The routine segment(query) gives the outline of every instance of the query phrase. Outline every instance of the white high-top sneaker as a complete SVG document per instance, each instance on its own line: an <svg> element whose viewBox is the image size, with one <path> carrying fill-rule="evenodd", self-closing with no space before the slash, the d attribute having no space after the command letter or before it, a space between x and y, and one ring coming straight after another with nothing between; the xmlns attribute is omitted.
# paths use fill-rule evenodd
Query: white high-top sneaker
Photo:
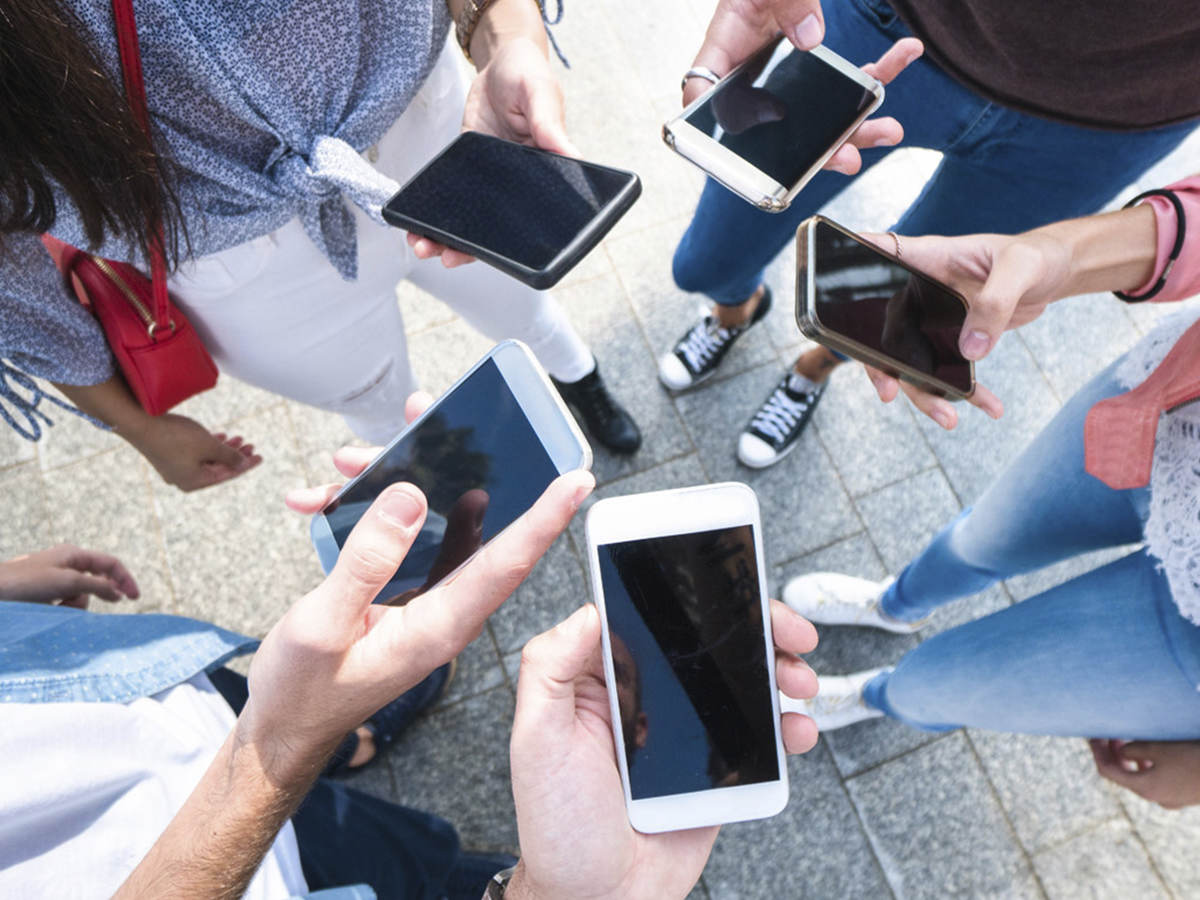
<svg viewBox="0 0 1200 900"><path fill-rule="evenodd" d="M863 698L863 687L880 673L890 670L886 666L845 676L819 676L818 681L819 686L817 696L808 700L798 700L781 694L781 711L802 713L812 718L820 732L827 732L869 719L883 716L882 712L867 705Z"/></svg>
<svg viewBox="0 0 1200 900"><path fill-rule="evenodd" d="M900 634L912 634L928 624L929 618L916 622L906 622L889 617L880 606L881 596L894 579L890 577L878 582L837 573L817 572L792 578L783 589L782 598L787 605L814 624L851 625L873 627Z"/></svg>

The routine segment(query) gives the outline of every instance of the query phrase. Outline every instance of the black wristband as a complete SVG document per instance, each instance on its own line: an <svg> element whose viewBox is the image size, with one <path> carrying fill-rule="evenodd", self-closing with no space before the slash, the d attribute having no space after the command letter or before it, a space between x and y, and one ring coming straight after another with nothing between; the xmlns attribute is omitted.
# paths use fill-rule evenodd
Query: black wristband
<svg viewBox="0 0 1200 900"><path fill-rule="evenodd" d="M1128 202L1124 208L1130 208L1148 197L1159 196L1167 198L1174 207L1177 221L1176 237L1161 276L1148 291L1138 296L1134 296L1122 291L1114 291L1115 296L1126 302L1140 302L1151 298L1160 293L1182 249L1186 231L1186 219L1182 203L1173 191L1166 189L1153 189L1141 193Z"/></svg>

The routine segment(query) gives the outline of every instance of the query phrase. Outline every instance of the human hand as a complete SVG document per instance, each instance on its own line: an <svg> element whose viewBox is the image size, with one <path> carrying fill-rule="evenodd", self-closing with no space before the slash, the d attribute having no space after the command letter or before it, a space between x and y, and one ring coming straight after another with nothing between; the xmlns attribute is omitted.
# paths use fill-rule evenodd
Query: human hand
<svg viewBox="0 0 1200 900"><path fill-rule="evenodd" d="M1103 777L1166 809L1173 810L1200 804L1200 741L1132 742L1093 739L1089 741L1098 773Z"/></svg>
<svg viewBox="0 0 1200 900"><path fill-rule="evenodd" d="M811 50L824 38L824 25L819 0L720 0L692 66L706 67L721 76L726 75L782 31L799 50ZM903 127L892 117L879 117L864 122L851 137L827 162L824 167L850 176L861 169L860 148L897 145L903 138ZM923 45L918 39L909 37L897 41L878 61L861 66L865 72L886 86L923 53ZM688 105L712 85L697 77L684 83L683 106Z"/></svg>
<svg viewBox="0 0 1200 900"><path fill-rule="evenodd" d="M90 594L109 602L116 602L123 598L136 599L140 594L136 581L121 562L113 556L64 543L51 548L0 562L0 600L41 603L87 609Z"/></svg>
<svg viewBox="0 0 1200 900"><path fill-rule="evenodd" d="M167 483L187 492L215 485L241 475L261 463L262 457L254 452L253 445L244 442L242 437L210 432L194 420L177 414L168 413L157 417L146 416L140 422L135 433L122 429L121 434L134 445Z"/></svg>
<svg viewBox="0 0 1200 900"><path fill-rule="evenodd" d="M903 237L901 247L903 262L958 291L967 300L968 310L958 341L961 354L972 361L985 358L1005 330L1018 327L1038 318L1049 303L1070 293L1071 253L1068 245L1044 229L1013 236L986 234L952 237ZM957 413L950 402L868 366L867 371L882 401L891 402L901 389L920 411L948 430L957 425ZM980 383L969 401L995 419L1003 415L1003 404L993 393ZM888 234L865 234L861 236L889 252L896 246Z"/></svg>
<svg viewBox="0 0 1200 900"><path fill-rule="evenodd" d="M595 607L589 603L556 627L530 641L523 650L511 744L511 766L522 859L505 895L513 900L573 897L669 900L684 897L699 878L719 829L710 827L658 834L640 834L629 824L615 753L608 698L601 660L600 618ZM772 630L777 649L776 668L779 689L792 697L811 698L817 693L816 675L796 654L812 651L818 642L814 627L781 603L771 601ZM815 743L818 731L810 718L789 712L782 717L783 740L788 753L807 752Z"/></svg>
<svg viewBox="0 0 1200 900"><path fill-rule="evenodd" d="M578 470L558 477L533 507L487 545L450 580L399 607L371 603L396 571L425 519L426 504L422 493L410 484L392 485L380 495L351 532L335 567L324 583L296 603L270 632L255 657L250 674L250 700L238 724L239 740L256 743L268 761L267 768L283 780L314 774L344 735L373 713L455 656L480 633L486 620L524 578L563 529L595 483L590 473ZM336 486L291 493L288 506L303 512L312 509L315 498L332 494ZM373 450L340 455L339 468L349 473L369 463ZM427 398L410 399L411 416Z"/></svg>
<svg viewBox="0 0 1200 900"><path fill-rule="evenodd" d="M463 130L477 131L507 140L569 156L581 155L566 134L562 89L543 50L531 39L517 36L499 46L473 80L465 104ZM440 256L444 266L451 268L472 261L475 257L446 247L428 238L410 233L407 241L419 258L424 259Z"/></svg>

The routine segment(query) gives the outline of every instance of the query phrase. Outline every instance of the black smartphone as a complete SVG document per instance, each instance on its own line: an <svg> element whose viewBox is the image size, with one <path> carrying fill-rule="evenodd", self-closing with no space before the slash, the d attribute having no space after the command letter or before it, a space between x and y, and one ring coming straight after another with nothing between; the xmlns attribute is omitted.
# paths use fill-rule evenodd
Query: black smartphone
<svg viewBox="0 0 1200 900"><path fill-rule="evenodd" d="M960 354L958 342L967 312L966 300L951 288L908 266L900 259L820 215L805 220L797 230L797 288L796 319L802 333L813 340L934 393L959 400L970 397L975 387L973 363Z"/></svg>
<svg viewBox="0 0 1200 900"><path fill-rule="evenodd" d="M471 255L539 290L553 286L592 250L641 194L640 179L634 173L575 159L475 132L464 132L419 172L383 207L383 216L388 223Z"/></svg>
<svg viewBox="0 0 1200 900"><path fill-rule="evenodd" d="M559 474L591 465L591 452L576 423L527 347L514 340L500 343L382 451L369 467L351 481L311 520L310 534L324 571L331 571L352 529L380 493L393 483L404 481L416 485L426 495L428 511L424 525L395 575L376 598L376 603L410 599L450 576L489 540L527 511Z"/></svg>

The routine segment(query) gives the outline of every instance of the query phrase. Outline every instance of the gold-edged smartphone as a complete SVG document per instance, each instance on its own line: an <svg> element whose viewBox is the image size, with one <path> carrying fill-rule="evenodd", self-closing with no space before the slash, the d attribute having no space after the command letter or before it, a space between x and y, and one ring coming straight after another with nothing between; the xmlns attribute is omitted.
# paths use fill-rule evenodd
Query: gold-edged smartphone
<svg viewBox="0 0 1200 900"><path fill-rule="evenodd" d="M762 48L663 126L663 139L670 147L736 194L770 213L782 211L865 119L883 102L884 85L823 45L801 52L782 36Z"/></svg>
<svg viewBox="0 0 1200 900"><path fill-rule="evenodd" d="M968 399L975 390L974 364L960 354L958 342L967 311L967 301L953 289L910 267L902 260L823 216L812 216L797 228L797 281L796 320L801 332L812 340L933 393L952 399Z"/></svg>

